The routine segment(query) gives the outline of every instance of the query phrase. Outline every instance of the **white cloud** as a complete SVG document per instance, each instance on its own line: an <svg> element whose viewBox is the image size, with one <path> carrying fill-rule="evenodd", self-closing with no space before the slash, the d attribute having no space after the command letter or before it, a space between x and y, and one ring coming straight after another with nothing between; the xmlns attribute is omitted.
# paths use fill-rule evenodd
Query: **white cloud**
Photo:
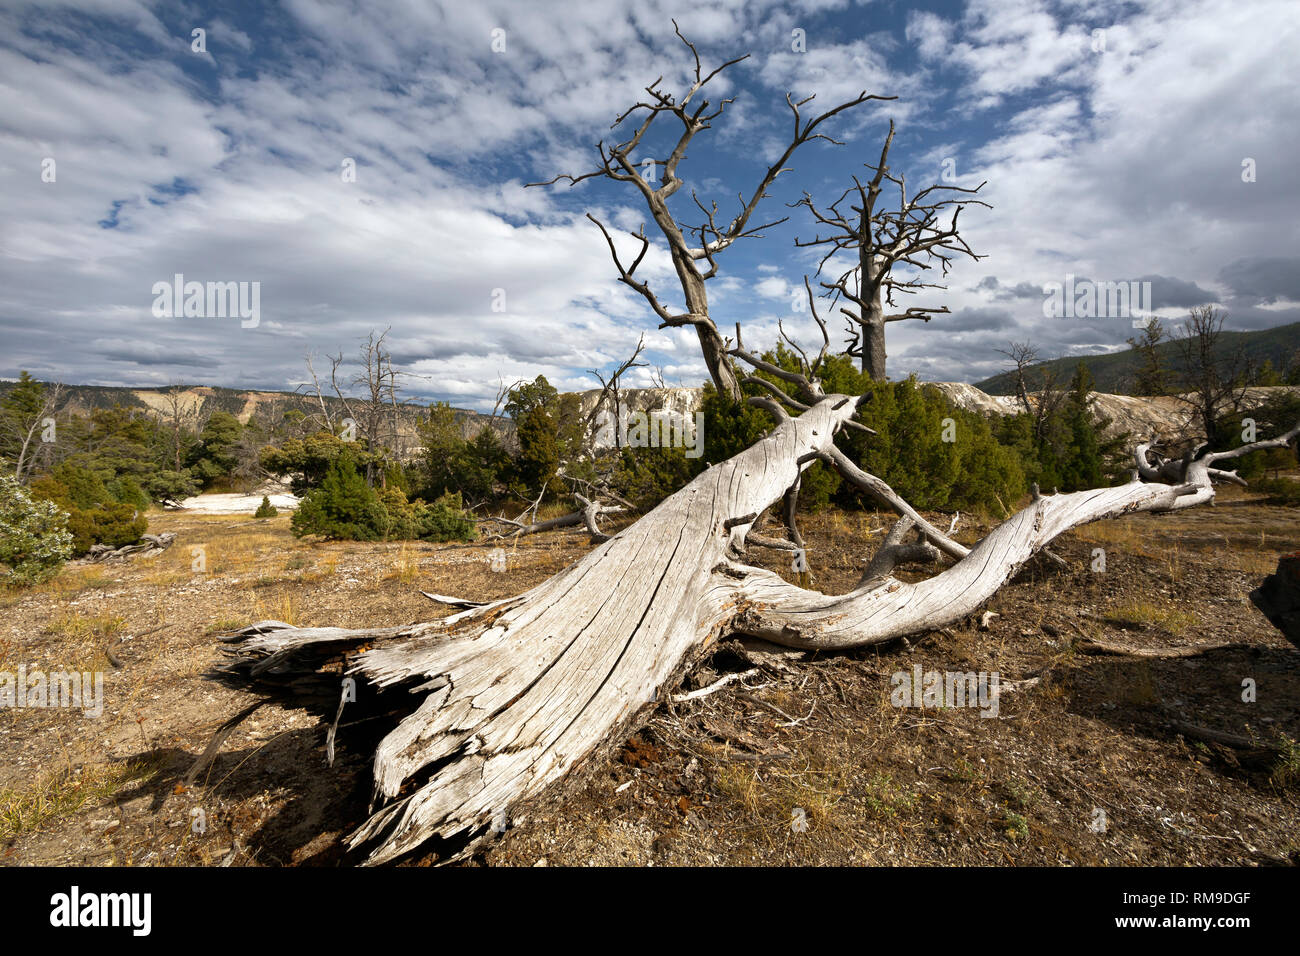
<svg viewBox="0 0 1300 956"><path fill-rule="evenodd" d="M836 123L844 168L874 157L883 116L898 117L897 162L925 173L952 154L963 184L984 179L993 210L963 213L968 239L988 260L956 263L948 293L924 294L914 304L950 304L955 316L890 326L891 370L923 369L949 379L996 361L991 335L1038 338L1050 349L1121 344L1127 329L1045 327L1031 299L1008 303L1016 328L995 327L979 279L995 274L1008 286L1084 273L1099 279L1161 274L1220 291L1223 263L1294 256L1300 125L1294 122L1296 14L1281 0L1113 5L973 4L958 18L911 14L905 35L923 59L920 70L899 71L906 49L855 6L852 29L832 30L819 17L842 2L570 4L561 16L537 3L322 5L293 0L285 10L307 33L294 49L226 13L208 24L213 63L192 71L187 37L149 3L79 1L39 7L39 30L24 31L24 4L0 10L0 327L7 363L0 371L140 384L206 368L219 384L294 382L305 350L348 350L371 329L393 325L392 345L434 387L480 405L494 398L498 375L590 383L585 369L624 358L655 321L636 293L618 283L601 236L579 211L589 207L616 232L620 251L636 253L629 231L648 219L634 192L593 186L524 189L526 178L592 168L591 144L655 75L680 90L690 61L666 24L675 13L710 65L746 49L755 52L718 90L738 95L709 144L691 152L701 194L731 203L749 165L780 152L790 132L783 90L818 91L817 109L865 90L904 96ZM818 253L788 248L786 232L731 250L709 292L722 326L742 316L748 344L768 345ZM149 314L151 284L179 272L198 279L262 281L263 325L247 332L200 322L162 324ZM671 328L646 338L669 377L696 384L704 374L694 331ZM824 143L799 156L793 182L833 197L844 185ZM656 242L639 270L675 309L680 297L665 247ZM84 29L88 16L106 18L137 41L164 45L163 55L142 55L110 31ZM808 28L808 53L791 51L792 27ZM1106 51L1090 50L1093 23L1106 24ZM1258 161L1259 182L1241 182L1242 158ZM490 30L507 30L507 52L491 53ZM57 182L40 182L41 161L56 159ZM356 159L357 182L340 181L343 158ZM1285 317L1286 298L1250 307ZM491 291L506 289L508 311L492 312ZM259 68L233 67L251 49ZM954 72L961 78L947 90L935 78ZM714 147L725 162L700 161ZM938 105L949 93L956 115Z"/></svg>

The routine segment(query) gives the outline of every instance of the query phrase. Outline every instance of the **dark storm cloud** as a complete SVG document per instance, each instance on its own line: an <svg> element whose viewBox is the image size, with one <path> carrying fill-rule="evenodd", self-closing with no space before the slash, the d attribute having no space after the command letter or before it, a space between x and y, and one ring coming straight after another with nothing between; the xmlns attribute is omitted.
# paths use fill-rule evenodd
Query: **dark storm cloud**
<svg viewBox="0 0 1300 956"><path fill-rule="evenodd" d="M200 368L215 368L220 366L220 361L208 354L188 349L119 340L98 340L90 344L90 354L114 361L149 366L176 366Z"/></svg>
<svg viewBox="0 0 1300 956"><path fill-rule="evenodd" d="M1042 285L1026 281L1019 282L1013 286L1002 286L996 276L987 276L975 287L980 290L993 292L995 299L1002 300L1028 299L1041 298L1043 294Z"/></svg>
<svg viewBox="0 0 1300 956"><path fill-rule="evenodd" d="M943 316L934 321L943 321L945 326L955 332L969 332L1012 328L1016 323L1010 311L1004 308L990 307L970 307L957 310L951 317Z"/></svg>
<svg viewBox="0 0 1300 956"><path fill-rule="evenodd" d="M1300 302L1300 258L1294 257L1255 258L1238 259L1223 268L1218 279L1231 290L1233 296L1257 304L1271 304L1280 300Z"/></svg>
<svg viewBox="0 0 1300 956"><path fill-rule="evenodd" d="M1172 277L1152 274L1142 276L1136 281L1151 282L1152 309L1156 309L1189 307L1218 302L1218 296L1213 292L1202 288L1194 282Z"/></svg>

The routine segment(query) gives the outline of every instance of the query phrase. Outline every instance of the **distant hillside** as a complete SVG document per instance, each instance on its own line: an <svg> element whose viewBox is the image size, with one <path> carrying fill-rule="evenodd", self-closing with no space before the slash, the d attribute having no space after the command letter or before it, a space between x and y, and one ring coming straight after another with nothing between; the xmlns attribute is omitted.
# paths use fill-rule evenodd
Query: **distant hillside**
<svg viewBox="0 0 1300 956"><path fill-rule="evenodd" d="M1099 355L1069 356L1037 364L1033 369L1050 369L1059 383L1067 383L1079 361L1085 362L1092 374L1097 391L1118 394L1131 394L1138 364L1138 356L1128 348L1121 352ZM1300 322L1271 329L1251 332L1224 332L1221 346L1226 349L1242 347L1247 357L1259 365L1268 359L1279 372L1300 352ZM1007 372L976 383L975 387L990 395L1012 395L1015 391L1014 374ZM1176 343L1167 342L1158 347L1162 364L1169 369L1182 369Z"/></svg>
<svg viewBox="0 0 1300 956"><path fill-rule="evenodd" d="M1094 408L1109 421L1107 434L1183 436L1195 425L1190 423L1188 406L1174 396L1135 397L1119 393L1106 394L1100 390L1093 395ZM246 423L254 416L274 422L289 409L314 410L315 395L309 399L301 393L241 390L206 386L187 386L182 397L183 413L190 424L204 421L213 411L226 411ZM81 416L96 408L107 408L116 405L145 410L166 419L172 412L165 388L136 388L89 386L66 386L70 397L66 408ZM620 403L625 412L660 411L692 416L700 410L705 393L703 388L677 387L622 390ZM987 392L966 383L923 383L942 392L955 406L985 415L1019 414L1022 406L1009 392ZM515 446L513 421L503 416L494 421L490 416L470 410L455 409L464 436L471 437L492 423L508 447ZM402 443L408 456L419 453L419 441L414 425L427 410L425 405L403 404ZM577 404L569 413L584 421L602 405L602 389L592 389L577 394ZM1250 388L1245 397L1246 407L1256 406L1279 392L1298 389ZM341 404L337 398L325 399L332 411L341 412ZM0 381L0 397L13 385L11 381ZM1074 359L1069 359L1066 371L1072 373ZM602 407L611 408L607 396ZM1300 325L1287 327L1300 331Z"/></svg>
<svg viewBox="0 0 1300 956"><path fill-rule="evenodd" d="M243 390L212 386L186 386L181 397L181 410L188 423L205 421L216 410L232 414L245 424L255 417L274 420L290 409L319 410L316 397L297 392ZM118 406L146 411L164 418L171 416L171 400L168 395L169 387L138 388L85 385L67 385L67 411L84 416L94 409ZM427 405L410 403L401 405L404 437L408 445L415 445L415 423L427 410ZM470 410L456 409L457 417L467 435L474 435L491 420L489 416ZM332 412L342 416L343 403L335 397L326 397L325 402ZM0 397L13 387L13 381L0 381Z"/></svg>

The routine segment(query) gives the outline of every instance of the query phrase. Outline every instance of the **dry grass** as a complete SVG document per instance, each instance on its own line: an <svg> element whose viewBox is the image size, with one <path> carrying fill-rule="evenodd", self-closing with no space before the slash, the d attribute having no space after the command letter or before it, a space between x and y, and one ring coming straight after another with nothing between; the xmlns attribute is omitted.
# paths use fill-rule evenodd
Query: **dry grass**
<svg viewBox="0 0 1300 956"><path fill-rule="evenodd" d="M52 635L79 640L94 638L107 638L124 630L125 620L122 616L108 614L84 615L64 611L55 617L47 627L47 631Z"/></svg>
<svg viewBox="0 0 1300 956"><path fill-rule="evenodd" d="M404 585L411 585L418 579L420 571L419 553L411 549L404 541L399 551L394 557L391 569L383 575L383 580L395 580Z"/></svg>
<svg viewBox="0 0 1300 956"><path fill-rule="evenodd" d="M76 565L67 567L57 576L41 584L15 592L19 596L49 596L57 602L67 601L86 591L93 590L105 590L121 583L119 577L111 573L109 569L100 565Z"/></svg>
<svg viewBox="0 0 1300 956"><path fill-rule="evenodd" d="M1300 744L1285 734L1278 734L1278 742L1280 753L1271 770L1270 777L1272 784L1279 789L1288 789L1296 787L1300 782Z"/></svg>
<svg viewBox="0 0 1300 956"><path fill-rule="evenodd" d="M141 759L115 763L88 764L74 769L65 768L52 773L25 790L0 789L0 841L12 839L25 832L36 830L57 819L77 813L88 804L97 804L107 800L129 783L148 780L160 769L155 761Z"/></svg>
<svg viewBox="0 0 1300 956"><path fill-rule="evenodd" d="M1156 627L1176 636L1179 636L1200 622L1196 614L1169 603L1134 599L1122 603L1110 609L1106 614L1107 619L1126 627Z"/></svg>
<svg viewBox="0 0 1300 956"><path fill-rule="evenodd" d="M1242 861L1229 842L1204 840L1171 851L1165 833L1149 828L1115 849L1096 850L1097 838L1078 823L1096 803L1076 792L1075 779L1116 806L1186 797L1201 808L1246 804L1281 828L1291 827L1300 748L1284 751L1253 791L1242 779L1187 760L1162 738L1131 737L1105 721L1117 708L1144 709L1187 692L1198 672L1179 663L1113 660L1072 653L1069 639L1046 643L1038 630L1086 608L1078 627L1100 639L1115 631L1107 616L1166 635L1190 628L1202 639L1218 638L1225 626L1197 592L1235 561L1263 560L1260 527L1270 552L1278 550L1279 515L1254 506L1099 523L1065 543L1068 558L1086 568L1085 534L1108 552L1111 575L1024 576L995 597L992 633L961 623L912 644L794 664L806 680L781 680L762 689L763 708L714 696L710 705L774 751L708 729L698 754L665 750L659 770L639 770L637 787L614 794L602 783L591 803L540 817L536 839L520 831L521 856L496 857L497 862L612 860L609 847L667 833L664 862L994 863ZM163 825L186 801L124 818L116 852L89 826L106 818L124 759L176 746L197 753L210 738L214 722L246 705L246 697L199 680L219 652L211 635L266 618L357 627L418 618L429 610L411 585L421 558L435 590L491 599L508 587L529 587L588 547L582 533L543 535L471 550L410 544L316 542L294 539L284 518L255 524L236 516L158 515L155 531L177 530L177 545L156 559L72 567L3 617L23 626L22 636L0 636L0 655L53 664L51 653L85 657L112 643L126 666L105 672L112 717L98 724L39 711L0 713L0 738L10 741L1 770L0 840L18 833L10 863L84 859L88 853L113 852L112 863L141 863L160 843L188 848L175 859L215 865L205 845ZM999 669L1008 681L1052 669L1052 679L1004 701L1003 720L980 721L965 711L908 711L890 706L889 674L911 666L911 656L934 668ZM893 521L891 515L831 511L802 520L817 577L830 589L851 587L860 564ZM249 788L294 786L299 750L270 747ZM297 711L268 707L229 751L246 749L300 724ZM232 799L232 828L246 842L269 812L256 798ZM510 551L510 576L488 573L492 546ZM559 853L550 836L569 827L571 839L589 850ZM963 515L957 536L968 543L984 530L977 518ZM208 574L192 572L190 546L207 546ZM1270 641L1260 619L1240 622L1250 640ZM790 574L789 556L758 554L780 573ZM165 623L173 626L144 640L116 642ZM82 755L77 762L59 758L64 742ZM1112 775L1117 755L1137 770ZM1213 724L1235 730L1232 711ZM792 728L771 707L801 720ZM69 768L80 761L93 763L77 776ZM1223 664L1211 655L1200 673ZM45 769L19 777L22 766Z"/></svg>
<svg viewBox="0 0 1300 956"><path fill-rule="evenodd" d="M801 770L775 766L758 767L752 764L730 763L718 768L716 783L719 792L742 806L746 822L776 833L783 831L798 832L792 828L804 821L811 830L839 829L836 812L847 793L847 773L845 767L824 767L811 763Z"/></svg>
<svg viewBox="0 0 1300 956"><path fill-rule="evenodd" d="M271 619L296 626L300 625L298 603L292 594L281 594L278 599L263 602L260 598L253 601L252 616L253 621Z"/></svg>

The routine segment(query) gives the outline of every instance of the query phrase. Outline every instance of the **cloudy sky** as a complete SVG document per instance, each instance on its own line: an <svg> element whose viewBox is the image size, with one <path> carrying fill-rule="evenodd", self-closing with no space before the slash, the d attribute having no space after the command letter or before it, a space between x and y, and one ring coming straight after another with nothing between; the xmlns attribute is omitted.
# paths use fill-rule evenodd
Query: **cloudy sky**
<svg viewBox="0 0 1300 956"><path fill-rule="evenodd" d="M877 154L890 118L898 124L890 166L912 183L980 184L992 208L964 212L965 238L985 259L958 262L944 291L930 290L906 304L951 307L953 315L889 326L890 375L974 381L1002 369L1008 341L1032 341L1044 356L1117 349L1133 331L1127 319L1044 318L1043 284L1067 278L1151 281L1155 312L1176 319L1197 303L1219 303L1233 328L1256 329L1300 320L1300 8L1291 0L1229 0L917 3L828 0L679 3L668 0L473 3L418 0L206 4L139 0L0 0L0 378L28 369L40 378L107 385L209 384L286 389L303 382L307 353L353 352L371 329L385 329L412 396L490 408L498 383L543 374L564 391L595 386L588 369L615 366L646 332L649 360L670 384L699 384L706 376L693 332L662 330L637 294L618 284L603 239L584 213L633 230L646 218L631 187L603 180L539 190L525 183L592 168L594 145L651 80L681 90L692 62L671 28L673 16L710 65L749 52L716 86L734 101L712 131L699 135L679 173L727 219L789 137L788 91L826 109L863 91L898 97L831 121L842 146L807 145L767 199L766 213L792 221L724 252L709 290L714 318L725 333L742 321L747 345L774 342L778 320L809 342L812 330L793 293L816 267L816 253L793 245L815 231L803 212L783 207L805 190L827 203ZM259 282L260 312L255 328L235 318L155 316L155 284L181 273L187 281ZM675 310L681 300L662 244L641 269ZM690 188L676 211L690 219Z"/></svg>

